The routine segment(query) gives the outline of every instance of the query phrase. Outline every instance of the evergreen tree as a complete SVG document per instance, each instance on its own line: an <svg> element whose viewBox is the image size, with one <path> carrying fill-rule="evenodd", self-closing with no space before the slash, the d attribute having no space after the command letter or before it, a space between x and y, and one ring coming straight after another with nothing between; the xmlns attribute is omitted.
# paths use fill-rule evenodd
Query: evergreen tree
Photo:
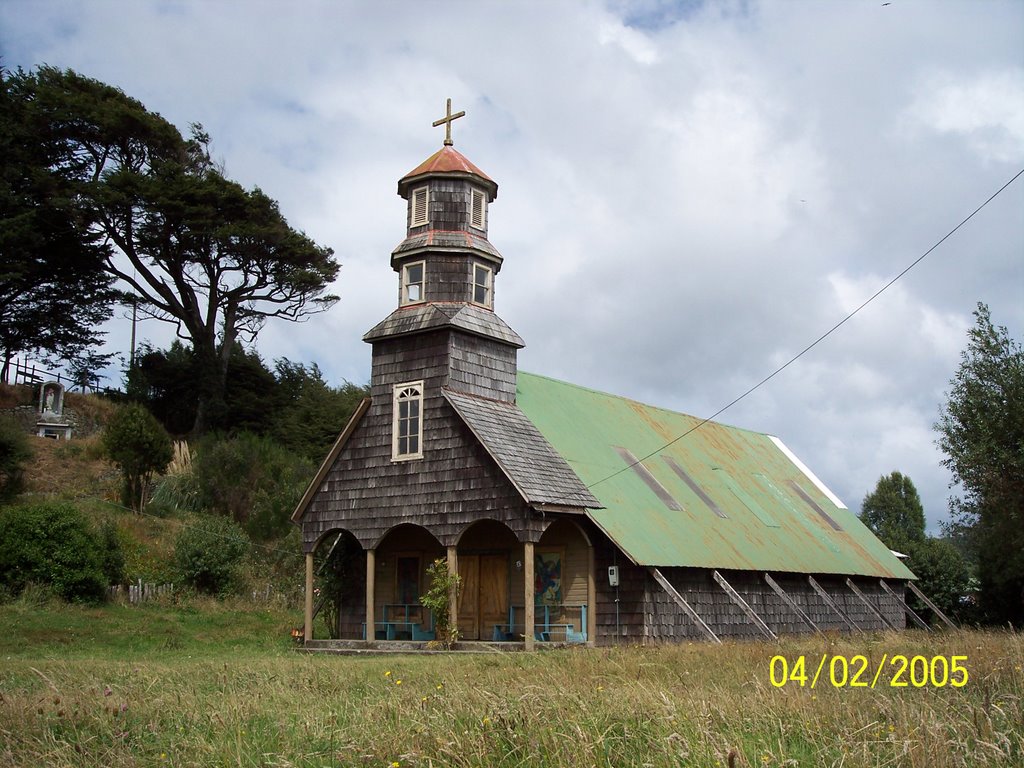
<svg viewBox="0 0 1024 768"><path fill-rule="evenodd" d="M103 334L97 329L110 315L119 294L111 288L113 278L103 270L103 260L108 250L98 233L89 231L89 220L73 205L73 188L66 170L75 160L63 142L38 115L26 90L24 77L0 70L0 269L0 380L6 380L11 359L19 353L35 352L58 359L98 361L89 350L102 342Z"/></svg>
<svg viewBox="0 0 1024 768"><path fill-rule="evenodd" d="M890 475L881 477L873 491L865 496L860 514L861 521L890 548L907 554L913 545L925 540L925 516L918 492L910 478L895 470Z"/></svg>
<svg viewBox="0 0 1024 768"><path fill-rule="evenodd" d="M938 443L947 456L944 462L963 491L963 496L950 498L954 531L964 533L978 564L981 606L988 620L1024 624L1024 350L1018 342L1010 338L1006 328L993 325L988 307L980 302L975 313L975 325L968 331L968 342L937 425Z"/></svg>
<svg viewBox="0 0 1024 768"><path fill-rule="evenodd" d="M259 189L247 190L226 178L209 157L209 137L195 124L188 140L173 125L117 89L69 71L44 66L33 74L16 74L18 91L46 135L58 137L66 160L50 164L50 174L68 184L75 215L85 222L89 233L115 246L103 251L103 268L137 296L141 313L175 325L179 336L190 341L195 358L198 395L192 432L202 433L210 429L225 401L228 368L237 341L253 341L266 319L277 317L295 321L328 308L337 299L325 292L339 268L330 251L290 227L275 202Z"/></svg>
<svg viewBox="0 0 1024 768"><path fill-rule="evenodd" d="M120 407L107 425L103 437L103 445L110 458L121 470L124 481L122 499L125 504L138 513L145 505L145 494L153 475L164 471L173 458L173 444L161 425L143 406L133 403Z"/></svg>

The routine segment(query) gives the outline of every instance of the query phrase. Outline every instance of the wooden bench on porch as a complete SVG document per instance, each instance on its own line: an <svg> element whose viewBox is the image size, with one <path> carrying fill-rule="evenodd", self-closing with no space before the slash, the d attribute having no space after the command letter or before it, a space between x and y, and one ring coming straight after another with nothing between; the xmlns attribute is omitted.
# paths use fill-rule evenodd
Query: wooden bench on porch
<svg viewBox="0 0 1024 768"><path fill-rule="evenodd" d="M560 641L571 643L585 643L587 639L587 605L536 605L535 609L534 630L534 638L541 642ZM525 621L516 621L516 611L525 611L524 606L510 606L507 624L494 624L492 640L496 642L522 639L525 635ZM576 623L563 621L567 614L578 610L580 614L579 630L576 630Z"/></svg>
<svg viewBox="0 0 1024 768"><path fill-rule="evenodd" d="M428 628L423 627L422 613L426 610L421 604L383 604L380 621L375 621L375 639L382 640L398 640L431 641L436 639L433 616L428 613L430 619ZM363 626L363 638L366 639L366 625L364 621Z"/></svg>

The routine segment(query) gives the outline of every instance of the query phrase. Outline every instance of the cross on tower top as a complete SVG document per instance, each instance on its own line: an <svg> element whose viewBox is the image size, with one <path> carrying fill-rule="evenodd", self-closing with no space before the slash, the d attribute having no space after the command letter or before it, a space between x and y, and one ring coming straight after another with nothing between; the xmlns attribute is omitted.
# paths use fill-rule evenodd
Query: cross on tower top
<svg viewBox="0 0 1024 768"><path fill-rule="evenodd" d="M452 102L451 98L447 99L446 113L445 117L437 120L432 123L433 127L437 127L443 124L446 126L446 134L444 142L444 146L453 146L453 141L451 137L451 122L466 115L465 111L460 111L454 114L451 112Z"/></svg>

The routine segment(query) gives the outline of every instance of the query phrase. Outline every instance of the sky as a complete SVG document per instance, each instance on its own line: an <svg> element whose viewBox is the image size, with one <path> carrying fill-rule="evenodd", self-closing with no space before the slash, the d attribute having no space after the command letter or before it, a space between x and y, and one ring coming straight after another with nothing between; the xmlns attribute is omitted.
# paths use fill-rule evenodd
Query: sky
<svg viewBox="0 0 1024 768"><path fill-rule="evenodd" d="M270 322L256 341L261 357L318 364L331 384L368 382L371 350L360 338L397 305L397 276L389 267L390 252L405 236L405 202L396 194L396 181L441 147L446 97L467 116L453 123L454 146L500 185L489 211L489 239L506 259L495 283L495 309L526 341L519 368L703 417L712 415L797 355L932 247L1024 167L1024 4L1018 0L786 2L714 2L654 0L414 2L141 0L0 0L0 59L7 69L52 64L113 84L185 130L201 122L228 176L275 198L291 225L334 250L342 269L332 291L341 297L336 307L301 324ZM847 323L716 420L778 436L854 511L883 475L900 470L918 486L932 534L948 516L949 481L933 431L980 301L1016 340L1024 337L1024 181L1021 177ZM109 324L108 350L128 354L129 322L121 315ZM139 327L140 338L165 348L173 331L151 319Z"/></svg>

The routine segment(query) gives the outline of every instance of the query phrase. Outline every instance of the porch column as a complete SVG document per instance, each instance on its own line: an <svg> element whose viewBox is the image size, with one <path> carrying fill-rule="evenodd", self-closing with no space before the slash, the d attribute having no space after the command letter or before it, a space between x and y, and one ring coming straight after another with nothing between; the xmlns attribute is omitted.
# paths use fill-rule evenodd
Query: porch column
<svg viewBox="0 0 1024 768"><path fill-rule="evenodd" d="M593 646L597 643L596 630L597 625L596 618L597 605L596 590L595 555L593 546L588 546L588 569L587 592L587 626L585 627L587 634L587 646Z"/></svg>
<svg viewBox="0 0 1024 768"><path fill-rule="evenodd" d="M454 628L458 628L458 618L457 613L458 599L458 588L456 585L451 591L449 597L449 627ZM458 574L457 547L448 545L447 550L447 567L450 574Z"/></svg>
<svg viewBox="0 0 1024 768"><path fill-rule="evenodd" d="M367 549L366 554L366 614L365 618L366 622L366 640L371 641L376 639L375 634L375 612L374 607L375 585L375 549Z"/></svg>
<svg viewBox="0 0 1024 768"><path fill-rule="evenodd" d="M314 553L311 551L306 553L305 558L305 583L304 606L304 642L307 643L313 639L313 608L314 586Z"/></svg>
<svg viewBox="0 0 1024 768"><path fill-rule="evenodd" d="M534 546L533 542L524 542L524 580L525 584L524 591L524 629L525 651L534 651L535 595L535 577Z"/></svg>

